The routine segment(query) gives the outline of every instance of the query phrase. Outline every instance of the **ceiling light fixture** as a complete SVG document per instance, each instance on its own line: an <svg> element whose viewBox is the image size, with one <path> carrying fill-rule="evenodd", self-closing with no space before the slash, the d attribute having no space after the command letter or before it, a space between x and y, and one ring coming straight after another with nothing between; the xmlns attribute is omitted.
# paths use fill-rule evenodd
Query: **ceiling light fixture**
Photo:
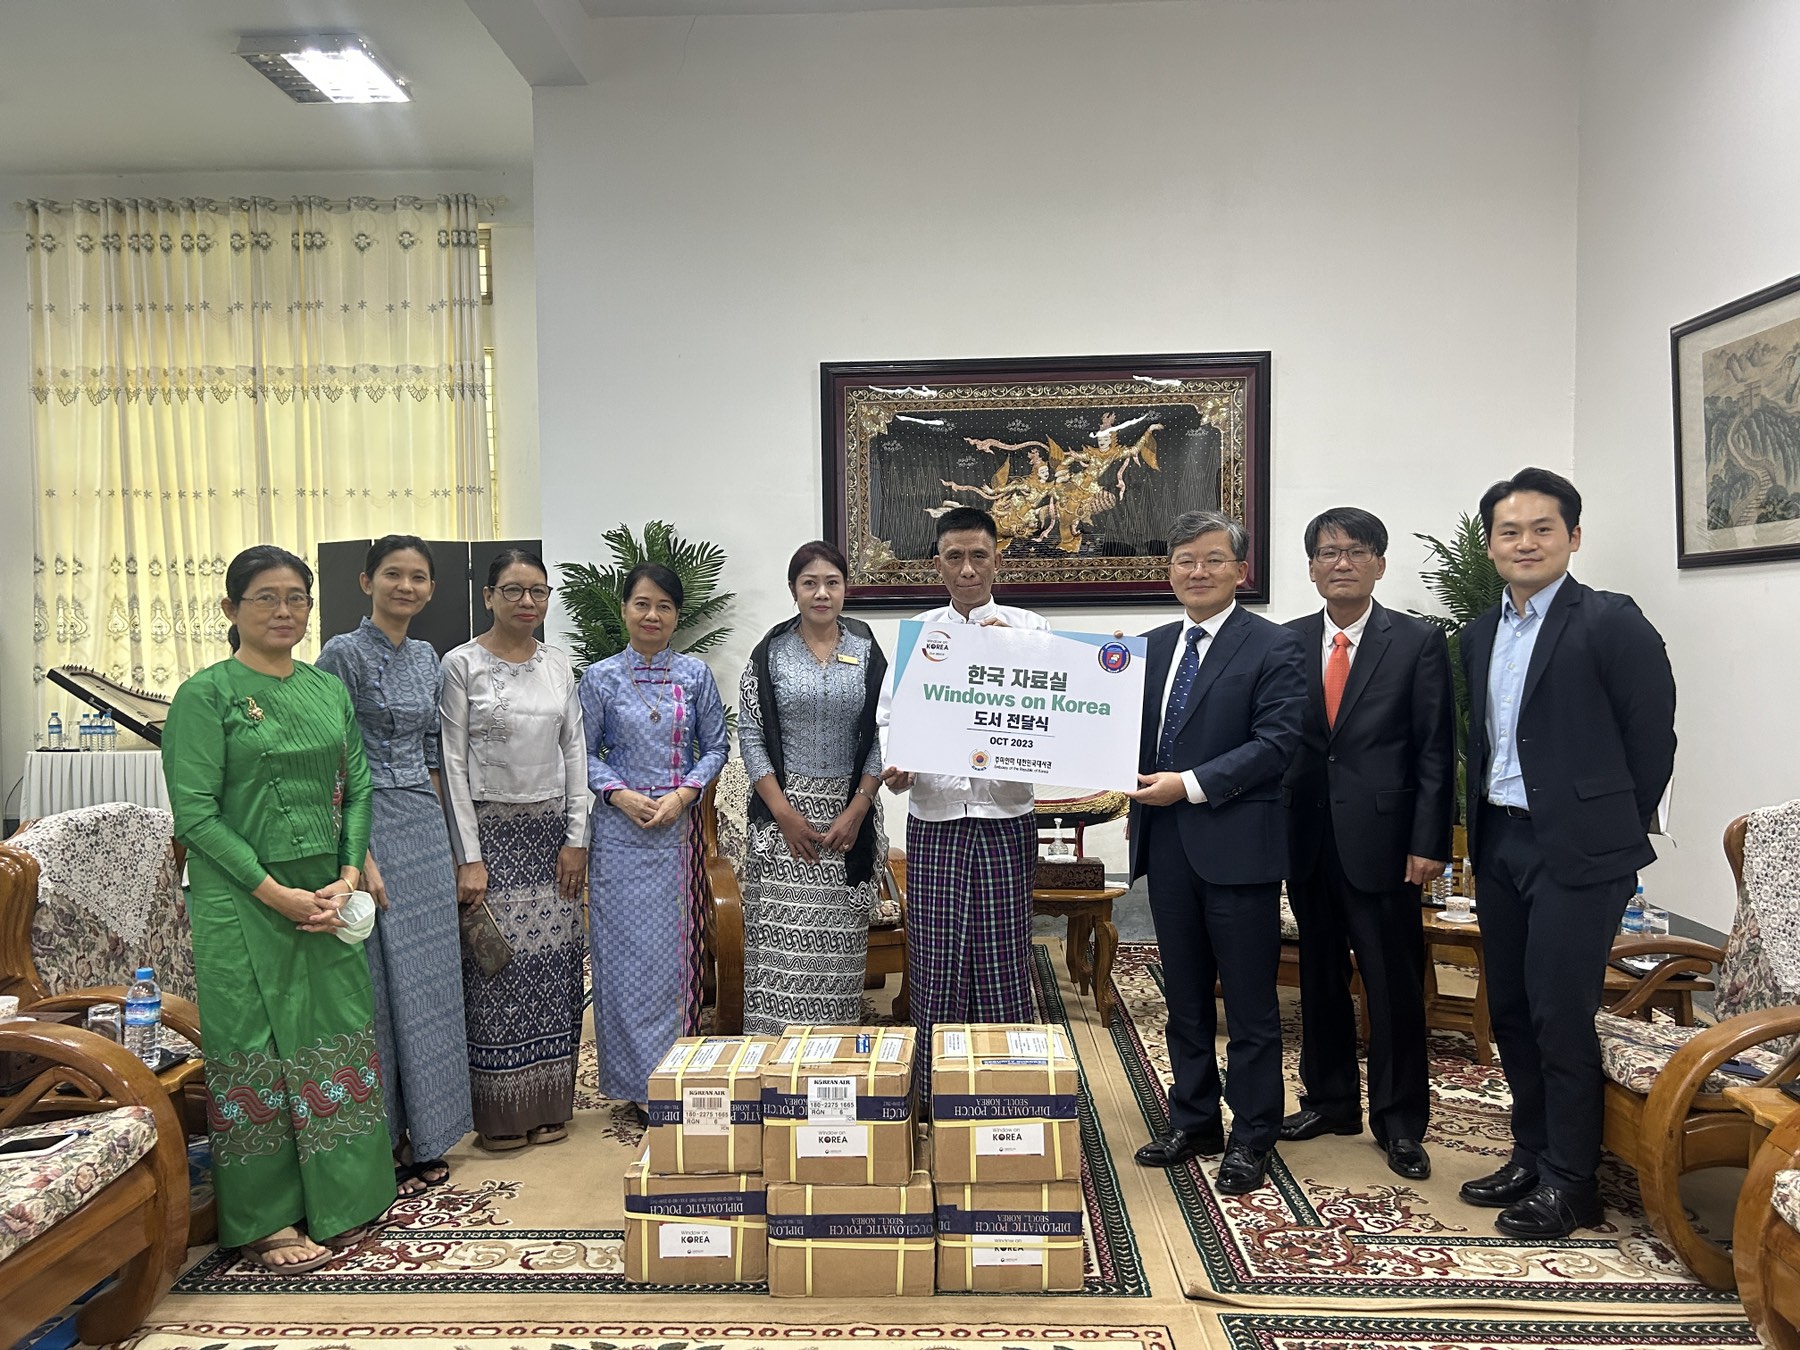
<svg viewBox="0 0 1800 1350"><path fill-rule="evenodd" d="M353 32L249 35L241 39L235 52L297 103L400 103L412 101L405 84L380 60L365 39Z"/></svg>

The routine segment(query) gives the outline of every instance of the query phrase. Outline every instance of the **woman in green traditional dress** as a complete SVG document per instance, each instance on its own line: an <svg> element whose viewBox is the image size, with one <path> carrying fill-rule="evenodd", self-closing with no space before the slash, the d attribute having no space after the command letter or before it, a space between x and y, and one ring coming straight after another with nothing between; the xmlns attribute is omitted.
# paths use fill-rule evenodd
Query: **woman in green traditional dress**
<svg viewBox="0 0 1800 1350"><path fill-rule="evenodd" d="M168 715L161 748L177 836L188 848L189 903L202 1029L220 1243L245 1248L272 1272L300 1273L333 1259L332 1242L384 1212L396 1195L374 1037L371 981L362 947L338 939L344 898L358 887L371 832L371 788L363 741L344 684L291 655L311 616L313 573L297 555L263 544L237 555L227 570L223 612L232 622L233 657L201 670L179 687Z"/></svg>

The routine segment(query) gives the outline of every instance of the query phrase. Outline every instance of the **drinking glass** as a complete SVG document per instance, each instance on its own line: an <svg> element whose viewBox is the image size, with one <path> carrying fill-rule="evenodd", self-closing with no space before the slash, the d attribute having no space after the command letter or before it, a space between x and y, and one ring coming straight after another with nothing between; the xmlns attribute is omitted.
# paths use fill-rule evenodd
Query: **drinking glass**
<svg viewBox="0 0 1800 1350"><path fill-rule="evenodd" d="M86 1030L116 1042L123 1043L123 1018L120 1004L95 1004L86 1011Z"/></svg>
<svg viewBox="0 0 1800 1350"><path fill-rule="evenodd" d="M1670 922L1668 910L1646 907L1643 912L1642 937L1667 937L1670 930Z"/></svg>

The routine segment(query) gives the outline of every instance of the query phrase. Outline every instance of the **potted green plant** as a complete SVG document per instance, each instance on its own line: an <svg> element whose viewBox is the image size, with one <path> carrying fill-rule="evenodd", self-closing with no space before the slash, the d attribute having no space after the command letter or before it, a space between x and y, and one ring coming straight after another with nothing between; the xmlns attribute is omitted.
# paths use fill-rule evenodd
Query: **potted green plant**
<svg viewBox="0 0 1800 1350"><path fill-rule="evenodd" d="M736 595L718 588L727 555L715 544L686 541L666 522L654 519L645 525L641 539L624 523L601 535L613 557L610 567L583 563L559 563L562 582L557 593L573 625L571 642L577 670L623 651L629 640L622 613L624 580L631 568L646 560L668 566L681 581L685 599L671 647L698 656L722 644L733 630L714 624Z"/></svg>
<svg viewBox="0 0 1800 1350"><path fill-rule="evenodd" d="M1466 755L1470 701L1460 659L1459 634L1468 623L1500 601L1504 585L1488 554L1480 519L1465 513L1460 517L1456 531L1448 542L1426 534L1414 535L1428 546L1428 566L1420 572L1423 581L1442 607L1444 613L1411 612L1443 629L1449 641L1456 707L1456 848L1459 858L1467 850L1463 817L1466 798Z"/></svg>

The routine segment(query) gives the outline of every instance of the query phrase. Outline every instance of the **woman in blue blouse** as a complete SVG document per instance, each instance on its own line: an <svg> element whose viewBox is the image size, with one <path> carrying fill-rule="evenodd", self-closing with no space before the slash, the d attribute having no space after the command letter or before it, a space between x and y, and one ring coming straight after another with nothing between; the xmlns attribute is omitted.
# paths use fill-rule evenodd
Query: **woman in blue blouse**
<svg viewBox="0 0 1800 1350"><path fill-rule="evenodd" d="M426 542L411 535L390 535L374 542L360 580L374 611L356 630L329 639L319 656L318 667L338 676L349 689L365 745L373 784L373 833L363 878L381 909L366 948L375 995L376 1029L390 1134L398 1161L409 1144L411 1160L395 1166L401 1195L415 1194L450 1177L443 1155L473 1128L464 1019L461 1014L462 980L455 877L439 783L438 660L431 644L406 637L410 623L431 599L435 584L435 564Z"/></svg>
<svg viewBox="0 0 1800 1350"><path fill-rule="evenodd" d="M641 563L627 573L623 609L629 640L627 649L586 669L579 686L588 753L588 785L597 794L589 866L589 934L600 1089L607 1098L634 1104L640 1123L646 1123L647 1079L652 1068L678 1036L696 1032L700 1007L700 967L705 893L699 815L692 808L725 762L728 744L723 704L708 666L671 648L684 595L678 576L661 564Z"/></svg>

